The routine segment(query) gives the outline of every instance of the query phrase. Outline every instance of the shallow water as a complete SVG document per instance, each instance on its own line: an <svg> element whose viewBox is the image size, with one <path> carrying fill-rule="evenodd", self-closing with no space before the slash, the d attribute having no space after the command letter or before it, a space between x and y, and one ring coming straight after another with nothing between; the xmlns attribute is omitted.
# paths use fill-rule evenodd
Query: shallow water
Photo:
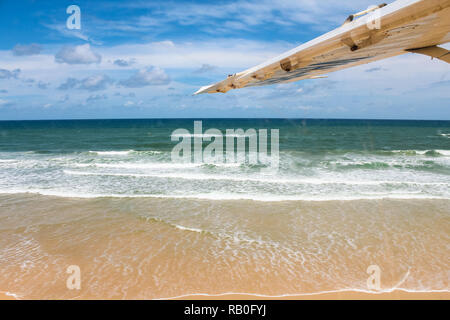
<svg viewBox="0 0 450 320"><path fill-rule="evenodd" d="M26 298L164 298L196 293L215 294L229 292L252 293L271 295L310 293L348 289L367 290L367 267L377 264L381 270L381 290L389 290L396 288L417 291L449 290L448 252L450 241L450 200L386 200L257 202L245 200L225 201L174 199L115 198L79 199L17 194L0 196L0 288ZM81 290L68 290L66 268L71 265L78 265L81 270Z"/></svg>

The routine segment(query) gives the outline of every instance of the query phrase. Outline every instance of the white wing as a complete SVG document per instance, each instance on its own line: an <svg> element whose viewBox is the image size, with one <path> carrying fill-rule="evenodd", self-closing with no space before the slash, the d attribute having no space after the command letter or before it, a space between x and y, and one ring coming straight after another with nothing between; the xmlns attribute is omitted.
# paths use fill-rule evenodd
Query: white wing
<svg viewBox="0 0 450 320"><path fill-rule="evenodd" d="M231 90L246 87L267 85L316 78L324 74L409 52L425 54L449 62L450 58L449 51L435 46L450 42L450 0L398 0L388 5L384 4L369 10L350 16L342 26L328 33L270 60L247 70L230 76L226 79L215 84L203 87L194 94L224 92ZM354 18L365 13L364 17L358 19Z"/></svg>

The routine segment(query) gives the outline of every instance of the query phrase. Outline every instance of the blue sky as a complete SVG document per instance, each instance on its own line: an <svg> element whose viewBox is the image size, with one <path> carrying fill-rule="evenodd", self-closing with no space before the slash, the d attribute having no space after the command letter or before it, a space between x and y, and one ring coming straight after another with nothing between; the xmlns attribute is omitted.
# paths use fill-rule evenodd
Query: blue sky
<svg viewBox="0 0 450 320"><path fill-rule="evenodd" d="M410 54L330 74L329 78L304 81L288 84L231 91L227 94L191 96L199 87L221 80L227 75L253 66L339 26L350 13L366 9L373 1L286 0L199 1L60 1L0 0L0 119L143 118L272 117L323 118L434 119L450 120L450 66L442 62ZM66 8L74 3L81 8L81 30L66 29Z"/></svg>

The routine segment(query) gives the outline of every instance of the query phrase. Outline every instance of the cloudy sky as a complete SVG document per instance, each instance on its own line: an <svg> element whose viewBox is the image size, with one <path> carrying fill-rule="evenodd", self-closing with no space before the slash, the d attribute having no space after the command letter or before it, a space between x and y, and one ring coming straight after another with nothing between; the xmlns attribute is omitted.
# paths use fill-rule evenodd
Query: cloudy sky
<svg viewBox="0 0 450 320"><path fill-rule="evenodd" d="M330 74L329 78L303 81L289 84L231 91L227 94L191 96L199 87L221 80L227 75L253 66L339 26L350 13L366 9L374 1L360 0L335 1L327 0L308 0L170 1L134 0L126 1L0 0L0 119L147 118L267 117L425 119L450 120L450 66L440 61L410 54ZM81 30L71 30L66 27L67 7L74 4L81 8Z"/></svg>

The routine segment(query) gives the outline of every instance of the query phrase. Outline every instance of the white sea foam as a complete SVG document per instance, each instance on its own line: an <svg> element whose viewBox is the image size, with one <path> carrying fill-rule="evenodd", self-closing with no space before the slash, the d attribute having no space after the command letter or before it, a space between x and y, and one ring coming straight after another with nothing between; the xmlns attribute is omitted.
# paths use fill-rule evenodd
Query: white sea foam
<svg viewBox="0 0 450 320"><path fill-rule="evenodd" d="M133 150L129 150L125 151L89 151L89 153L92 153L100 155L114 156L117 155L127 155L135 151Z"/></svg>
<svg viewBox="0 0 450 320"><path fill-rule="evenodd" d="M402 181L382 180L378 181L362 180L358 181L354 180L330 180L316 179L276 178L264 178L252 177L240 175L238 176L195 173L151 173L147 174L133 173L93 172L64 170L64 173L71 175L114 176L137 177L173 178L175 179L198 180L222 180L233 181L270 183L285 184L303 184L322 185L331 184L354 185L383 185L387 184L398 185L450 185L450 182L429 182L407 181Z"/></svg>
<svg viewBox="0 0 450 320"><path fill-rule="evenodd" d="M449 156L450 156L450 150L437 150L435 151L442 155Z"/></svg>
<svg viewBox="0 0 450 320"><path fill-rule="evenodd" d="M418 194L394 194L364 195L356 195L351 196L335 194L331 194L318 196L314 195L295 195L287 196L283 195L265 194L226 193L218 192L191 194L145 194L137 195L133 194L93 193L88 193L68 191L60 191L45 189L0 189L0 194L37 194L49 196L76 198L153 198L176 199L187 199L210 200L222 201L223 200L249 200L263 202L305 201L342 201L365 200L396 199L402 200L425 199L431 199L450 200L450 197L443 197Z"/></svg>
<svg viewBox="0 0 450 320"><path fill-rule="evenodd" d="M207 165L211 165L219 167L238 167L242 164L238 163L188 163L156 162L154 163L101 163L79 164L74 164L75 167L95 167L106 168L129 169L180 169L195 168Z"/></svg>
<svg viewBox="0 0 450 320"><path fill-rule="evenodd" d="M1 154L4 159L0 159L2 187L5 193L22 193L27 192L66 197L86 198L109 197L138 197L183 198L218 200L235 200L242 199L258 201L316 201L394 198L407 199L446 199L450 198L448 174L450 151L443 146L435 151L433 159L427 157L427 150L397 150L393 152L408 153L388 157L377 154L367 154L349 153L336 155L332 154L313 156L286 152L278 171L274 173L240 163L174 163L167 159L134 159L139 152L152 152L150 151L93 151L107 154L95 158L84 152L64 153L55 158L55 154L31 155L22 152L14 153L15 159L11 159L11 153ZM127 153L133 153L133 157L120 157ZM87 176L83 178L75 176Z"/></svg>
<svg viewBox="0 0 450 320"><path fill-rule="evenodd" d="M174 225L176 228L184 231L190 231L200 233L204 232L203 230L196 228L192 228L179 225Z"/></svg>
<svg viewBox="0 0 450 320"><path fill-rule="evenodd" d="M397 153L402 153L402 154L406 153L410 153L422 155L424 155L430 150L393 150L390 152Z"/></svg>
<svg viewBox="0 0 450 320"><path fill-rule="evenodd" d="M203 164L189 163L92 163L90 164L75 164L74 167L95 167L106 168L127 169L177 169L192 168L201 166Z"/></svg>
<svg viewBox="0 0 450 320"><path fill-rule="evenodd" d="M397 153L412 153L420 155L425 155L429 152L433 152L433 151L446 156L450 155L450 150L392 150L392 152Z"/></svg>
<svg viewBox="0 0 450 320"><path fill-rule="evenodd" d="M3 291L0 291L0 293L4 294L4 295L12 297L17 300L20 300L21 298L21 296L17 294L6 291L7 292Z"/></svg>
<svg viewBox="0 0 450 320"><path fill-rule="evenodd" d="M399 194L369 195L356 195L352 196L334 195L319 196L295 195L290 196L267 194L238 194L228 193L215 192L211 193L178 195L153 195L150 197L165 198L180 198L206 200L249 200L263 202L273 202L296 201L341 201L364 200L395 199L450 199L448 198L416 194Z"/></svg>
<svg viewBox="0 0 450 320"><path fill-rule="evenodd" d="M279 298L300 297L318 296L326 294L343 293L354 293L354 292L371 294L375 295L380 295L397 291L409 293L449 293L450 290L414 290L402 288L388 288L381 290L377 291L369 290L365 290L357 288L351 289L339 289L335 290L321 291L306 293L303 292L299 293L293 293L274 295L263 294L259 293L239 292L208 293L188 293L177 296L164 297L155 299L156 300L166 300L183 299L191 297L216 297L214 298L231 296L233 297L238 296L245 296L263 298L268 298L275 299Z"/></svg>

